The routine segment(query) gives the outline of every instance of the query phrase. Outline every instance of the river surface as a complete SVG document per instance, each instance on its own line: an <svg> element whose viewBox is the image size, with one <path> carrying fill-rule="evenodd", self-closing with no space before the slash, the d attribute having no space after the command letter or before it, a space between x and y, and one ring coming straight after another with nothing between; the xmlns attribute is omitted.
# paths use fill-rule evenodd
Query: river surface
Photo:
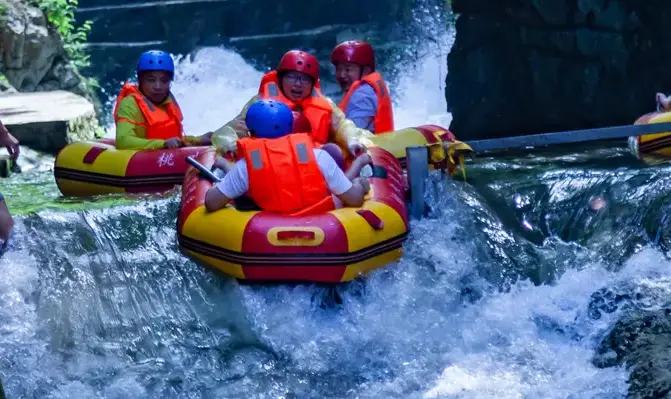
<svg viewBox="0 0 671 399"><path fill-rule="evenodd" d="M620 367L600 369L591 364L595 347L622 314L620 310L597 317L589 310L593 292L625 282L633 290L671 291L671 266L668 259L671 166L643 167L621 146L590 146L566 150L477 157L467 164L467 182L431 174L427 199L433 210L429 218L414 223L402 260L337 289L343 304L331 304L326 289L315 286L242 286L227 277L201 267L178 253L175 230L180 191L132 197L106 196L87 201L61 198L53 179L53 158L25 151L22 172L3 182L2 190L18 220L12 243L0 259L0 369L8 398L332 398L625 398L628 372ZM228 48L203 48L194 58L180 60L174 90L184 110L187 130L197 134L216 128L235 115L256 89L263 73ZM450 32L436 31L441 40L427 44L422 60L389 86L395 97L396 126L412 126L427 123L450 125L444 98L445 56L451 45Z"/></svg>

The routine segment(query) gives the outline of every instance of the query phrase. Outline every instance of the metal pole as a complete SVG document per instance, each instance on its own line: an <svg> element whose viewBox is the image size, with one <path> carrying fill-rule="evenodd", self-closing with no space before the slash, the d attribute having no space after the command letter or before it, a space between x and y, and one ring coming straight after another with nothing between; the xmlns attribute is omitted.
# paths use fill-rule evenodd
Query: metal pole
<svg viewBox="0 0 671 399"><path fill-rule="evenodd" d="M428 148L423 146L406 147L407 171L408 184L410 191L410 205L409 214L411 218L420 219L424 216L425 210L425 203L424 198L426 182L428 175Z"/></svg>
<svg viewBox="0 0 671 399"><path fill-rule="evenodd" d="M671 122L664 122L662 123L657 123L637 125L628 125L612 127L578 130L522 136L517 136L493 139L480 140L465 142L476 152L496 151L519 148L536 147L559 144L568 144L582 142L615 139L657 133L671 132Z"/></svg>

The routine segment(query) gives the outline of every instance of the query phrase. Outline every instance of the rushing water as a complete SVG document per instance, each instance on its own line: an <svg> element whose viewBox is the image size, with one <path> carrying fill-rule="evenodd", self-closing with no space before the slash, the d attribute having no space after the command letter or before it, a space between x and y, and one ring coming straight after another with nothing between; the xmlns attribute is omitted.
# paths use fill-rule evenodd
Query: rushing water
<svg viewBox="0 0 671 399"><path fill-rule="evenodd" d="M670 289L671 265L666 257L669 196L663 190L671 178L671 167L642 168L623 148L589 148L569 153L550 152L502 157L482 157L469 162L467 182L431 176L427 198L433 209L430 218L414 223L403 259L339 289L342 305L325 305L326 290L313 286L245 286L193 263L178 252L174 234L179 191L160 196L102 197L92 202L61 198L53 181L50 158L24 162L24 172L2 184L11 208L19 214L12 244L0 260L0 370L8 397L73 398L276 398L339 397L380 398L620 398L626 394L628 373L622 368L597 369L590 361L595 347L621 313L617 311L597 318L589 312L591 295L601 288L622 284ZM187 130L197 134L218 127L233 116L255 91L262 72L251 67L238 55L223 48L205 48L192 59L180 60L174 90L184 110ZM395 93L397 126L411 126L429 122L449 125L443 94L445 55L451 44L448 32L437 32L444 39L427 47L424 59L389 88Z"/></svg>

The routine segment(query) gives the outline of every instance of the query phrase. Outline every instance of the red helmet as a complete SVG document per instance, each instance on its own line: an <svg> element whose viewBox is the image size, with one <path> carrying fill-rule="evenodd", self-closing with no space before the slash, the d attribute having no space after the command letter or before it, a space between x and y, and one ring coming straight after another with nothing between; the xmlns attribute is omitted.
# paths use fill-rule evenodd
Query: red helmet
<svg viewBox="0 0 671 399"><path fill-rule="evenodd" d="M373 48L367 42L356 40L352 40L350 41L346 41L336 46L331 55L331 62L334 66L339 62L349 62L357 64L361 66L370 66L374 72L375 68L375 57Z"/></svg>
<svg viewBox="0 0 671 399"><path fill-rule="evenodd" d="M296 71L304 73L315 79L315 81L319 79L319 65L317 59L312 55L306 52L298 50L290 50L281 59L277 68L277 72L286 71Z"/></svg>

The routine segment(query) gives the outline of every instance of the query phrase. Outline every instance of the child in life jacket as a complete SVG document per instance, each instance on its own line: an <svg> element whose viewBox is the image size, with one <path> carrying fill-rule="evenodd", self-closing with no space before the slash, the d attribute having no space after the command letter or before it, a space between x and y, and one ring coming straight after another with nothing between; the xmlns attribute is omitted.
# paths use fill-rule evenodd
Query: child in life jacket
<svg viewBox="0 0 671 399"><path fill-rule="evenodd" d="M364 197L371 187L366 179L355 176L362 167L371 163L371 158L366 154L357 158L346 175L329 153L316 147L309 133L292 133L294 118L291 109L280 101L272 100L261 100L249 106L244 120L252 136L237 140L237 162L233 165L223 158L218 158L214 165L226 171L225 177L207 191L204 204L209 212L221 209L234 199L246 194L264 211L293 215L316 214L325 212L344 206L360 207L363 203Z"/></svg>

